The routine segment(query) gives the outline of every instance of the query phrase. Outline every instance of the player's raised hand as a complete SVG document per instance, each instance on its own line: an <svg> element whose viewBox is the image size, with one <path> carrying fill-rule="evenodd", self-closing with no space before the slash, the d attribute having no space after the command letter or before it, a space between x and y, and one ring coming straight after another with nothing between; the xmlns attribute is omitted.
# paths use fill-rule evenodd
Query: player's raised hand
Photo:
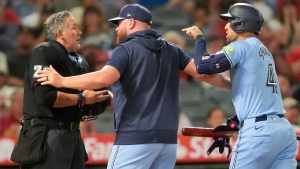
<svg viewBox="0 0 300 169"><path fill-rule="evenodd" d="M39 79L36 81L42 82L41 85L50 85L60 88L58 87L62 87L62 84L64 77L61 76L52 66L51 64L50 67L50 71L48 70L42 70L37 73L39 74L35 77Z"/></svg>
<svg viewBox="0 0 300 169"><path fill-rule="evenodd" d="M198 35L202 35L203 37L203 34L201 30L196 26L191 26L193 27L190 27L182 29L182 31L186 33L188 35L194 38L195 40Z"/></svg>

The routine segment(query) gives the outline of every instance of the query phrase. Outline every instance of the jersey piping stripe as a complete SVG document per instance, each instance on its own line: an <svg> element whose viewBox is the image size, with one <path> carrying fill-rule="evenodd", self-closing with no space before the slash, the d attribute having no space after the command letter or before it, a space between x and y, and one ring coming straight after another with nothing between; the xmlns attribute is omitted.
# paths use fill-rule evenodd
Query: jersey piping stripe
<svg viewBox="0 0 300 169"><path fill-rule="evenodd" d="M115 152L113 160L111 165L111 169L113 169L115 161L116 161L116 159L120 146L121 145L118 145Z"/></svg>
<svg viewBox="0 0 300 169"><path fill-rule="evenodd" d="M222 50L222 53L224 53L230 63L232 69L233 65L231 59L228 57L227 53Z"/></svg>
<svg viewBox="0 0 300 169"><path fill-rule="evenodd" d="M234 153L234 159L232 165L232 169L235 169L236 161L237 161L238 151L239 146L241 139L242 132L240 128L240 130L238 134L238 138L239 136L238 141L236 144L236 153Z"/></svg>

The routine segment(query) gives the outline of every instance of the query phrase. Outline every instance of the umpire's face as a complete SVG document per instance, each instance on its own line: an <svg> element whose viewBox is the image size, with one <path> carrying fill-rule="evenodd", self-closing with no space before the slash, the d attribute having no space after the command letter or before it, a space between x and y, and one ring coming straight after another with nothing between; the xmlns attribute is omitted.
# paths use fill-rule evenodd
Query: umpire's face
<svg viewBox="0 0 300 169"><path fill-rule="evenodd" d="M80 49L80 37L82 33L78 28L75 19L72 17L67 17L66 20L66 28L61 32L62 34L62 36L58 36L61 38L62 45L66 48L68 52L74 52Z"/></svg>

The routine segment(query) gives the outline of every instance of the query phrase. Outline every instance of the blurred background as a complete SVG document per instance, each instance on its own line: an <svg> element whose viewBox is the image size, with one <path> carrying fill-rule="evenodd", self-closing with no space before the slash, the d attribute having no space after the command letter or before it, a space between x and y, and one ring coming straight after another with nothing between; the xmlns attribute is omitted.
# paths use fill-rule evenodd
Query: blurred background
<svg viewBox="0 0 300 169"><path fill-rule="evenodd" d="M46 40L43 31L43 24L47 17L53 13L68 9L73 15L82 33L80 54L87 60L90 65L91 71L99 70L106 64L115 45L115 26L106 21L117 16L122 6L129 3L138 3L146 7L152 12L153 18L152 28L157 30L164 39L177 45L193 58L194 40L183 33L180 29L195 25L199 27L207 40L207 48L209 53L219 52L226 44L224 27L226 23L217 16L221 13L226 13L231 5L237 2L244 2L252 4L260 10L265 20L261 33L258 37L271 52L275 61L284 107L287 112L286 116L295 128L296 131L300 131L299 122L300 78L300 0L295 0L0 0L0 136L7 137L17 137L20 129L19 121L22 117L23 91L23 78L27 63L34 46ZM180 106L180 113L179 134L182 126L214 127L226 121L227 118L234 115L235 111L232 104L230 91L220 89L194 79L183 72L179 72L180 76L179 96ZM107 109L98 119L82 124L81 129L82 135L114 133L113 109ZM228 168L228 163L216 164L189 165L189 168ZM185 165L179 165L175 167L184 169ZM229 76L229 72L224 72L225 76Z"/></svg>

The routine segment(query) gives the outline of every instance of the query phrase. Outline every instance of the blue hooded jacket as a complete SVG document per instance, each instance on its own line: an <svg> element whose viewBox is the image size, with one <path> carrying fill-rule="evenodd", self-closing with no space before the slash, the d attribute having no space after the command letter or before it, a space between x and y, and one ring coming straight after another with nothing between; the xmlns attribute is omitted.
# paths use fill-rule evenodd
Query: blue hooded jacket
<svg viewBox="0 0 300 169"><path fill-rule="evenodd" d="M107 64L116 68L120 74L120 78L112 86L112 90L114 94L115 127L116 135L115 145L133 144L162 143L177 144L178 118L179 118L178 109L178 98L179 76L179 71L184 69L192 59L178 47L171 43L166 42L155 30L150 29L143 31L136 32L127 36L124 43L119 44L113 51Z"/></svg>

